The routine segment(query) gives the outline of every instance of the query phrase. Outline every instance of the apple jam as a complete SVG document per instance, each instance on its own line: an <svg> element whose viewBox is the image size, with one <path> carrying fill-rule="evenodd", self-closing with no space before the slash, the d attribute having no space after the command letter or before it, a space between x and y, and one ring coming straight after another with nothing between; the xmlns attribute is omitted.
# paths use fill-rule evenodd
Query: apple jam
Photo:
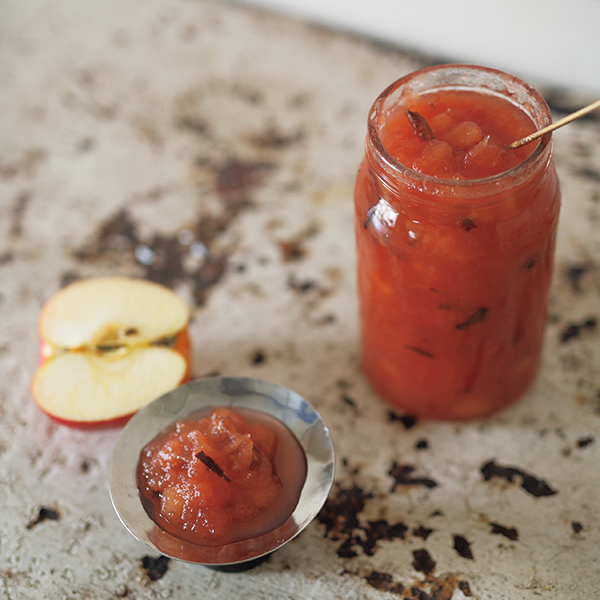
<svg viewBox="0 0 600 600"><path fill-rule="evenodd" d="M304 450L293 433L281 422L267 414L249 408L214 408L210 407L171 425L141 450L137 474L138 487L144 508L153 521L164 531L178 538L197 545L222 546L263 535L283 525L294 511L305 481L307 468Z"/></svg>
<svg viewBox="0 0 600 600"><path fill-rule="evenodd" d="M509 150L509 143L549 124L552 115L542 97L526 84L509 75L480 66L444 65L424 69L398 80L380 95L370 113L364 158L356 180L355 205L362 366L373 388L386 400L405 413L423 418L461 420L485 417L517 401L530 387L540 367L560 206L560 189L552 158L551 136L529 146Z"/></svg>

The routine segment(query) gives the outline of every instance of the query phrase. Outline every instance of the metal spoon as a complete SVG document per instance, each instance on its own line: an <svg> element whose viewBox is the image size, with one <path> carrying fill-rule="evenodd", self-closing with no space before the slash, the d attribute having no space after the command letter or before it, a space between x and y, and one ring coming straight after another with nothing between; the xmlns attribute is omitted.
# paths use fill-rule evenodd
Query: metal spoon
<svg viewBox="0 0 600 600"><path fill-rule="evenodd" d="M109 479L111 500L119 519L134 537L154 550L168 557L207 566L221 571L242 571L254 567L305 529L323 507L333 482L334 470L334 450L329 430L316 410L303 398L287 388L265 381L243 377L207 377L194 380L162 396L137 413L124 428L113 451ZM178 539L162 530L152 521L142 505L136 479L136 471L141 449L166 427L200 409L212 406L250 408L264 412L280 420L294 433L305 452L307 463L306 479L296 508L285 524L268 533L252 539L217 547L197 545Z"/></svg>

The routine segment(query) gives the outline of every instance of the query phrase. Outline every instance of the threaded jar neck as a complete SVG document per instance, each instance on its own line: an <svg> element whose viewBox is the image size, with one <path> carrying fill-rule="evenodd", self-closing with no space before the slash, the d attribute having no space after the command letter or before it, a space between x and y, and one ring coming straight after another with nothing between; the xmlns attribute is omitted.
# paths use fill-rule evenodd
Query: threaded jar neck
<svg viewBox="0 0 600 600"><path fill-rule="evenodd" d="M454 64L430 67L412 73L396 81L380 94L373 104L368 119L368 132L366 140L366 156L371 172L379 179L382 186L390 191L401 190L413 190L428 198L430 193L433 201L447 202L449 198L454 199L452 203L477 204L489 196L492 189L499 193L523 184L546 171L550 164L553 152L551 134L547 134L538 140L532 153L523 161L510 169L489 177L463 180L443 179L421 173L400 162L385 147L381 134L384 125L390 114L401 106L407 96L450 90L463 90L501 97L513 104L530 117L538 130L552 123L551 112L543 97L528 84L509 74L490 68L473 65Z"/></svg>

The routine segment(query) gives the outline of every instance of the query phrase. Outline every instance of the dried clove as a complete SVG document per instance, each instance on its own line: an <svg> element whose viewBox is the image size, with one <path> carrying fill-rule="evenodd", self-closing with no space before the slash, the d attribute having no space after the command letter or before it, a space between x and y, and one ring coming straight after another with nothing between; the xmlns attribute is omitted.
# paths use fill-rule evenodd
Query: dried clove
<svg viewBox="0 0 600 600"><path fill-rule="evenodd" d="M425 118L415 111L407 110L406 109L405 113L408 119L412 126L414 131L422 140L427 141L433 140L434 136L432 131L430 127Z"/></svg>
<svg viewBox="0 0 600 600"><path fill-rule="evenodd" d="M195 455L207 468L226 481L231 482L230 478L225 474L221 468L212 458L207 455L202 451L201 451Z"/></svg>
<svg viewBox="0 0 600 600"><path fill-rule="evenodd" d="M464 321L456 325L456 330L464 330L468 328L473 325L483 321L486 317L489 311L489 309L485 307L480 307L475 311Z"/></svg>

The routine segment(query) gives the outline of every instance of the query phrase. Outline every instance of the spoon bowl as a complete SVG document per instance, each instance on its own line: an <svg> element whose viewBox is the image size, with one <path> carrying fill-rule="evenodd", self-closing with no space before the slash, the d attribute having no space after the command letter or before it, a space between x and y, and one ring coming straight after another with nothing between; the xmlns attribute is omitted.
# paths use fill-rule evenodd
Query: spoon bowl
<svg viewBox="0 0 600 600"><path fill-rule="evenodd" d="M200 564L224 571L239 571L251 568L301 533L318 514L325 502L333 482L334 468L334 450L329 430L316 410L302 397L285 387L262 380L242 377L208 377L195 380L161 396L136 414L125 426L114 448L110 466L109 481L111 501L120 521L134 537L152 549L170 558ZM150 517L142 505L137 484L136 474L140 453L144 447L169 425L207 407L249 408L263 412L279 420L293 432L305 452L307 465L306 478L297 506L284 524L269 532L253 538L221 546L194 544L180 539L162 530Z"/></svg>

